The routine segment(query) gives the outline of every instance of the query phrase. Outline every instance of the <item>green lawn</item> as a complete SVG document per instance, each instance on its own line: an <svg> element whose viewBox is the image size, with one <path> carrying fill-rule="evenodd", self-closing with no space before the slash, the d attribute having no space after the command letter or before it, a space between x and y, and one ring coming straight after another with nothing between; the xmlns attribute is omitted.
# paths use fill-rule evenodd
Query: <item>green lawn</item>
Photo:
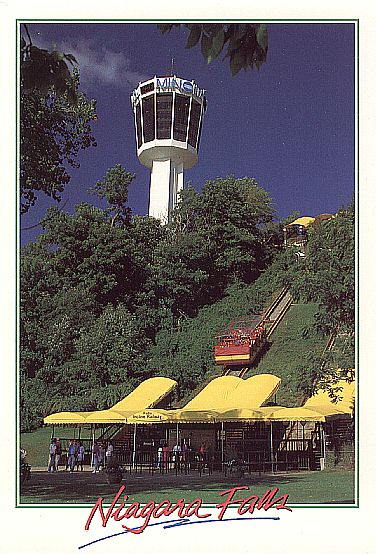
<svg viewBox="0 0 376 554"><path fill-rule="evenodd" d="M239 494L238 498L252 494L260 496L267 490L275 487L279 488L279 495L289 493L289 504L354 504L354 471L325 471L319 472L311 472L269 475L252 474L236 480L231 476L225 477L223 473L218 472L210 476L204 475L199 477L196 471L188 475L176 475L172 472L166 475L144 473L144 474L125 474L124 482L129 501L137 500L142 503L150 501L161 501L168 498L171 502L183 497L187 502L201 497L204 503L209 505L217 503L221 500L220 492L234 486L247 485L250 490ZM62 471L57 474L49 474L45 471L33 473L32 478L22 489L21 504L68 504L73 505L94 504L98 497L102 496L107 504L111 503L114 495L118 490L119 485L109 485L103 473L93 475L89 471L70 474Z"/></svg>
<svg viewBox="0 0 376 554"><path fill-rule="evenodd" d="M27 451L27 462L34 467L43 467L48 465L49 453L49 447L51 438L52 426L46 426L32 432L24 433L20 433L20 447ZM78 430L71 427L66 427L62 426L54 429L54 436L57 437L67 439L78 437ZM82 428L81 435L82 439L90 440L90 427ZM64 440L64 447L66 443Z"/></svg>

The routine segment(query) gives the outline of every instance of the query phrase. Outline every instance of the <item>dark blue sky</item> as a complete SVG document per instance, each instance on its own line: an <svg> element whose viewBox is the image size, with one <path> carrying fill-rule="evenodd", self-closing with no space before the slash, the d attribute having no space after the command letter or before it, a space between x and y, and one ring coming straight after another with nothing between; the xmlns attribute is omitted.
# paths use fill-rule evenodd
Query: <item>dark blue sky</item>
<svg viewBox="0 0 376 554"><path fill-rule="evenodd" d="M198 165L185 173L185 184L189 181L199 190L207 179L233 174L237 177L254 177L271 196L279 218L286 217L296 210L303 215L317 215L324 212L334 212L351 201L354 190L354 23L317 23L269 24L269 49L267 62L259 69L231 77L228 59L207 65L198 48L185 50L186 29L174 29L170 34L161 35L154 24L105 23L49 24L28 24L35 45L51 48L54 43L58 49L75 54L80 64L81 89L97 101L98 121L92 126L99 146L82 152L80 156L81 168L69 171L72 177L63 196L66 210L72 212L74 205L83 200L96 203L96 198L85 193L113 164L120 163L137 175L128 197L134 214L146 215L148 206L149 171L139 163L136 155L133 116L129 99L130 92L142 79L169 72L173 57L177 76L196 81L199 87L207 90L208 107L202 135ZM36 224L52 201L40 194L36 205L21 220L21 228ZM22 243L35 237L41 230L37 228L22 232Z"/></svg>

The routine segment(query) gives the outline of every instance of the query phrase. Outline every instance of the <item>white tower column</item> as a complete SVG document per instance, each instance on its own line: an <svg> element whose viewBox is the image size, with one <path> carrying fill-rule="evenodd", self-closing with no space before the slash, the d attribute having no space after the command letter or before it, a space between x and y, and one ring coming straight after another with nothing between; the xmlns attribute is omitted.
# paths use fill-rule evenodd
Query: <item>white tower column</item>
<svg viewBox="0 0 376 554"><path fill-rule="evenodd" d="M137 153L140 162L151 170L149 205L149 216L159 219L164 224L169 223L173 211L177 205L179 193L184 188L184 171L193 167L198 162L198 152L203 120L206 109L206 101L205 90L198 87L195 82L172 75L160 77L156 76L140 84L133 92L131 96L131 103L133 109L136 135Z"/></svg>
<svg viewBox="0 0 376 554"><path fill-rule="evenodd" d="M176 205L178 200L178 193L183 189L184 181L184 168L183 163L177 163L170 159L163 160L153 160L151 173L149 207L149 215L158 219L164 224L168 223L169 217Z"/></svg>

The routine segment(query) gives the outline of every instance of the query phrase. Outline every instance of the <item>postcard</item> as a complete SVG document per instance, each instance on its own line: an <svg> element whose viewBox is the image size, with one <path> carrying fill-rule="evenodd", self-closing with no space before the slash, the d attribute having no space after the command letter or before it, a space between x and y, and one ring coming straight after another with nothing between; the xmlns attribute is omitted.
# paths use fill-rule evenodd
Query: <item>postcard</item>
<svg viewBox="0 0 376 554"><path fill-rule="evenodd" d="M241 2L227 8L209 4L129 6L117 2L54 6L42 0L30 4L19 0L10 5L2 2L3 118L4 184L3 193L2 418L3 471L2 542L4 552L183 552L315 552L374 552L371 521L374 488L372 421L374 379L371 366L374 289L372 279L373 164L372 87L374 79L372 9L335 2L307 8L292 2L257 7Z"/></svg>

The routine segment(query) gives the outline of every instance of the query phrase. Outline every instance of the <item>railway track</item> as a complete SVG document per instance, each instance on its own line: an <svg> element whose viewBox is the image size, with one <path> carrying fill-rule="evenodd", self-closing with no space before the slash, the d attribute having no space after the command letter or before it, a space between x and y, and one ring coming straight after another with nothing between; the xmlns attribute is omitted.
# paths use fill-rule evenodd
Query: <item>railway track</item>
<svg viewBox="0 0 376 554"><path fill-rule="evenodd" d="M287 286L285 287L267 309L263 315L263 319L267 322L267 330L266 328L267 339L269 339L279 324L281 322L293 301L292 297ZM228 375L233 374L243 378L247 372L252 368L247 366L238 371L234 371L231 367L227 367L223 373L223 375Z"/></svg>
<svg viewBox="0 0 376 554"><path fill-rule="evenodd" d="M267 330L267 337L269 338L282 320L291 305L293 300L288 288L286 287L268 309L264 317L271 323Z"/></svg>

